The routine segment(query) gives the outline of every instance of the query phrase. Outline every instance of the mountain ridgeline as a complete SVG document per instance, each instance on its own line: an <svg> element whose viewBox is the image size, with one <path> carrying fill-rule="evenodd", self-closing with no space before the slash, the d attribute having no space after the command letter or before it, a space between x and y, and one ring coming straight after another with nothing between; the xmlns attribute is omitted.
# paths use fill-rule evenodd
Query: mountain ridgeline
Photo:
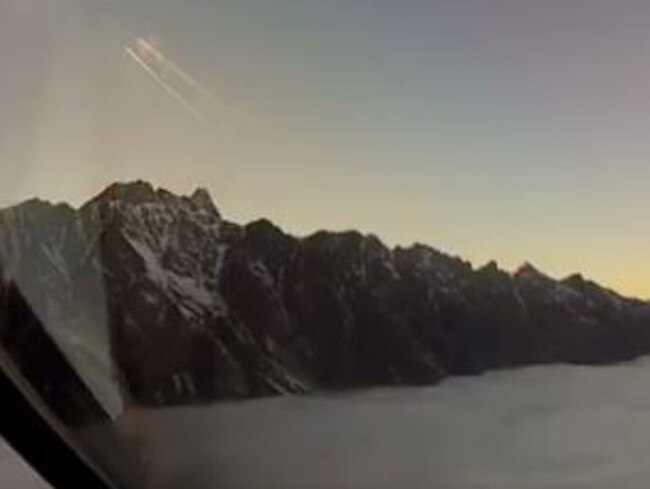
<svg viewBox="0 0 650 489"><path fill-rule="evenodd" d="M243 226L224 220L204 189L184 198L142 182L115 184L78 209L32 200L0 212L0 258L4 288L17 286L42 324L91 387L96 396L106 402L112 384L126 404L165 405L378 385L432 384L447 376L479 373L489 369L552 362L599 364L630 359L650 352L650 304L625 298L576 274L557 282L527 264L511 275L492 263L475 270L469 263L422 245L389 249L376 237L355 232L319 232L301 239L287 234L266 219ZM24 326L17 322L4 327L18 329Z"/></svg>

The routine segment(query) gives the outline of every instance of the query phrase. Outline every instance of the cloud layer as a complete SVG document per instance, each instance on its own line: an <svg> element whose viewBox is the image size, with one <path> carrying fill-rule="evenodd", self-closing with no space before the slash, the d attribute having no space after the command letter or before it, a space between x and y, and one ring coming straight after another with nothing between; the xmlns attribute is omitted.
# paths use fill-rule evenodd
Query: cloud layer
<svg viewBox="0 0 650 489"><path fill-rule="evenodd" d="M138 426L138 442L147 449L150 466L158 486L204 488L217 486L230 489L259 487L291 489L373 488L508 489L646 488L650 473L647 456L650 451L650 358L631 363L609 367L548 366L492 373L478 378L453 379L433 388L380 389L341 395L301 398L283 398L198 408L187 408L131 413L121 420L122 426Z"/></svg>

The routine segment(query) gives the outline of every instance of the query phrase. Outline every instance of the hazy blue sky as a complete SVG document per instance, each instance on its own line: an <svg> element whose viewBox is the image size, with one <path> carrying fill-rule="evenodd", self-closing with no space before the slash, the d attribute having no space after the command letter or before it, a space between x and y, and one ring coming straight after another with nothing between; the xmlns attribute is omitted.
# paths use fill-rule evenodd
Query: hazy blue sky
<svg viewBox="0 0 650 489"><path fill-rule="evenodd" d="M650 191L650 2L618 0L218 0L212 1L128 0L0 0L0 206L35 195L78 204L115 179L145 178L176 191L187 192L197 185L208 186L224 214L240 222L266 215L292 232L303 234L319 228L355 228L376 233L390 244L422 241L481 263L493 257L508 269L528 260L558 276L577 270L626 292L650 297ZM197 122L124 53L123 46L139 37L155 39L160 49L220 96L220 107L206 110L207 122Z"/></svg>

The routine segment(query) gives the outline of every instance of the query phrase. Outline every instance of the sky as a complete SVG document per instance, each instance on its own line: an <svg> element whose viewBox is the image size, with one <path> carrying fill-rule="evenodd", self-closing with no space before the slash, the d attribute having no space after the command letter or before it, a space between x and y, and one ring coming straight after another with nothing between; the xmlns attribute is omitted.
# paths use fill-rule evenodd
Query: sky
<svg viewBox="0 0 650 489"><path fill-rule="evenodd" d="M650 201L650 2L639 0L293 0L0 0L0 207L35 196L79 205L112 182L141 178L174 191L188 193L198 186L207 187L224 216L239 223L266 216L293 234L304 235L319 229L355 229L376 234L390 245L423 242L472 261L477 267L491 259L510 271L527 260L556 278L576 271L627 294L650 298L650 226L646 225ZM199 102L202 117L197 119L123 50L139 38L145 38L216 96L217 103Z"/></svg>

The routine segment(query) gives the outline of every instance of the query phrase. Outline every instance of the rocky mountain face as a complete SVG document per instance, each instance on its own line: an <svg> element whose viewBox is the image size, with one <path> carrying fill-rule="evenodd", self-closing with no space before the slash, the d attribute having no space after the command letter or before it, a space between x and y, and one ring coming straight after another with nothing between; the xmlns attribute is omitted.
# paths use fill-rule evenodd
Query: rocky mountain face
<svg viewBox="0 0 650 489"><path fill-rule="evenodd" d="M121 402L160 405L373 385L431 384L448 375L473 374L489 369L544 362L609 363L650 353L650 304L626 298L576 275L557 282L528 265L510 275L492 263L476 270L467 262L423 245L390 249L373 236L353 232L318 232L305 238L292 237L265 219L242 226L223 220L207 192L200 190L185 198L140 182L113 185L79 209L34 200L0 212L0 257L7 277L18 286L36 315L103 404L118 410Z"/></svg>

